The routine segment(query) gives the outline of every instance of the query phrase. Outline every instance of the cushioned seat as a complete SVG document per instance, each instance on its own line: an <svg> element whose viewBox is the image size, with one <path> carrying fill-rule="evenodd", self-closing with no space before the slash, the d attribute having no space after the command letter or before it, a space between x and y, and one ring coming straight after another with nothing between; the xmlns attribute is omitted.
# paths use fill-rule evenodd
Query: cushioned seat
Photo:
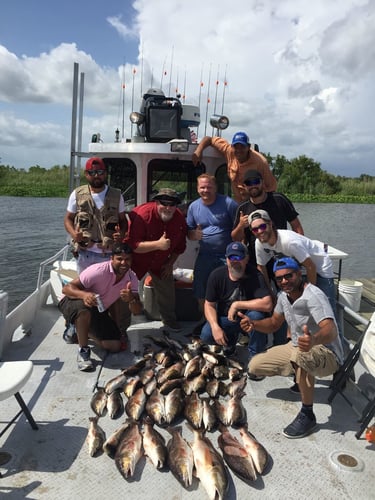
<svg viewBox="0 0 375 500"><path fill-rule="evenodd" d="M10 426L17 418L23 412L27 418L32 428L36 430L38 427L19 392L23 387L31 376L33 368L33 365L31 361L13 361L9 362L0 362L0 401L6 400L6 399L14 395L21 408L20 412L11 420L1 432L0 435L1 437Z"/></svg>

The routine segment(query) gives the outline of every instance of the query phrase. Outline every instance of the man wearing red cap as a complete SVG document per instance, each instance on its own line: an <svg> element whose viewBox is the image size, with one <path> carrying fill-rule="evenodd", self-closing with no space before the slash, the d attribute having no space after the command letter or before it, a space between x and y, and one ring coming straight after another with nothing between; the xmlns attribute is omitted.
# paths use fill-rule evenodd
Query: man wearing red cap
<svg viewBox="0 0 375 500"><path fill-rule="evenodd" d="M96 157L87 159L85 170L85 176L89 185L78 186L70 195L64 221L65 228L72 238L72 242L74 246L74 254L77 259L77 269L79 274L85 269L94 264L110 260L113 243L122 241L127 229L124 200L119 189L112 188L106 184L107 176L107 169L103 159ZM74 325L68 323L62 338L68 343L75 343L77 337ZM127 330L124 325L123 334Z"/></svg>
<svg viewBox="0 0 375 500"><path fill-rule="evenodd" d="M276 191L277 187L277 182L270 169L266 158L261 154L251 148L249 138L245 132L237 132L233 137L231 144L223 138L206 136L200 142L192 156L193 165L197 165L201 161L203 150L209 146L215 147L226 159L227 165L227 174L231 183L231 187L234 199L239 203L247 200L247 193L243 183L245 173L251 169L259 171L262 175L265 191L270 192Z"/></svg>

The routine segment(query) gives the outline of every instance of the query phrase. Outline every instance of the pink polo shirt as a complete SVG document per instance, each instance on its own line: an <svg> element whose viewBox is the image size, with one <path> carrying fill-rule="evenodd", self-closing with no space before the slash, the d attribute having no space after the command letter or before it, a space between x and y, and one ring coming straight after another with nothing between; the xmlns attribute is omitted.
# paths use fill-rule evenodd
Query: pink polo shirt
<svg viewBox="0 0 375 500"><path fill-rule="evenodd" d="M138 294L138 280L134 272L130 269L126 272L124 276L120 281L116 283L116 276L112 267L111 261L107 261L91 265L82 272L79 277L80 281L86 290L100 295L100 297L106 310L120 297L120 290L125 289L130 280L131 284L131 289L133 293Z"/></svg>

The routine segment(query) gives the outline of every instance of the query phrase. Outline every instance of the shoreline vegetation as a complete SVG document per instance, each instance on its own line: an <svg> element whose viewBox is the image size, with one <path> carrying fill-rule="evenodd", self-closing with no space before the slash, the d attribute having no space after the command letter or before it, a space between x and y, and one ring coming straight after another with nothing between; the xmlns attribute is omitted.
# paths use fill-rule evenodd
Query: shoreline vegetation
<svg viewBox="0 0 375 500"><path fill-rule="evenodd" d="M362 174L355 178L331 175L320 168L320 164L303 155L290 160L280 154L273 158L270 154L264 153L278 182L278 191L288 196L293 202L320 203L342 203L375 204L375 177L367 174ZM45 168L38 165L32 166L28 169L17 169L12 166L0 165L0 196L41 197L62 197L67 198L69 194L69 165L56 165L50 168ZM86 183L82 172L81 183Z"/></svg>

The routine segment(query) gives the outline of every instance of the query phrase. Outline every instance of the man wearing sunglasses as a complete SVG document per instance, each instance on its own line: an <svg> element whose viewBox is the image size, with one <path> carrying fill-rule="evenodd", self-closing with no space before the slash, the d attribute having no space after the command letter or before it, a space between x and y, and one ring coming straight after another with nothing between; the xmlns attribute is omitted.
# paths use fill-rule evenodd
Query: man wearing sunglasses
<svg viewBox="0 0 375 500"><path fill-rule="evenodd" d="M201 162L203 150L209 146L213 147L225 157L227 165L227 174L231 183L231 188L233 196L236 202L240 203L248 198L243 186L243 181L246 171L253 169L261 172L264 182L264 187L266 191L275 191L277 187L277 182L270 169L266 159L260 152L251 149L248 135L241 131L234 134L231 144L223 138L206 136L200 142L192 156L192 161L195 166Z"/></svg>
<svg viewBox="0 0 375 500"><path fill-rule="evenodd" d="M201 332L201 339L208 344L216 344L222 346L224 354L229 355L235 353L236 343L241 332L239 312L243 312L245 316L254 319L262 319L266 313L271 313L273 304L270 293L265 284L263 277L249 261L247 249L245 245L239 242L231 242L226 249L226 266L217 267L210 275L208 279L204 309L206 320ZM261 352L260 348L257 352Z"/></svg>
<svg viewBox="0 0 375 500"><path fill-rule="evenodd" d="M176 318L175 309L175 289L173 275L173 264L186 248L187 227L184 214L176 207L181 203L181 199L173 189L161 188L151 201L134 208L129 214L130 220L129 234L126 241L134 250L132 268L141 280L147 272L151 275L156 301L162 321L166 329L171 332L178 332L181 328Z"/></svg>
<svg viewBox="0 0 375 500"><path fill-rule="evenodd" d="M294 420L283 431L284 436L292 439L305 437L313 432L316 428L316 418L313 411L315 377L325 377L335 373L343 361L343 351L334 314L327 297L320 289L310 283L306 283L303 279L300 267L297 261L290 257L282 257L274 263L275 278L282 290L278 298L272 317L261 320L253 320L240 313L241 320L240 324L242 329L250 334L254 330L267 334L272 332L276 329L286 320L291 334L291 342L283 345L275 346L251 359L248 368L249 374L260 376L289 376L295 374L300 391L302 403L302 408ZM260 222L256 222L256 228Z"/></svg>
<svg viewBox="0 0 375 500"><path fill-rule="evenodd" d="M77 188L70 195L64 222L65 228L72 238L77 258L77 267L79 273L91 265L110 259L113 242L121 242L125 234L127 226L124 201L120 190L110 187L106 184L107 178L107 169L103 159L96 157L92 157L87 160L85 168L85 175L88 185L84 185Z"/></svg>

